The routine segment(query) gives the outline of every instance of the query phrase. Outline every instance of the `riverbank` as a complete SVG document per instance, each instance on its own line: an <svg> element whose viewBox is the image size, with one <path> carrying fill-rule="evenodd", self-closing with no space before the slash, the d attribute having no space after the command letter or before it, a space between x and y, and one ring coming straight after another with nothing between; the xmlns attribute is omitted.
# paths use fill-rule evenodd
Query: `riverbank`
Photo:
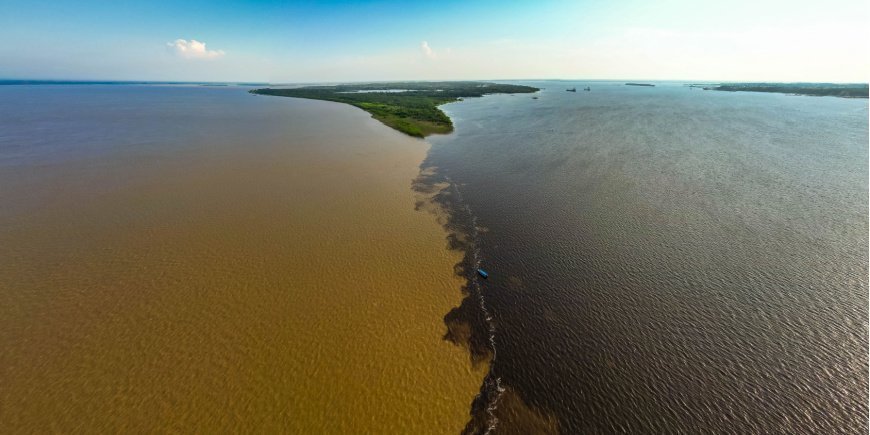
<svg viewBox="0 0 870 435"><path fill-rule="evenodd" d="M367 114L342 105L306 100L252 98L239 90L198 88L193 90L161 89L159 98L145 90L93 90L58 103L58 89L20 96L66 114L79 114L63 105L93 106L96 120L112 119L131 138L104 131L104 122L89 133L57 132L59 138L78 138L92 147L107 135L107 153L56 162L20 162L4 171L2 201L19 207L0 214L0 345L5 350L0 357L0 426L13 431L255 431L311 433L458 433L467 422L470 404L478 392L487 367L472 368L465 350L444 340L444 315L459 303L463 281L452 273L461 255L445 249L445 234L430 214L414 210L416 195L409 189L429 146L386 129ZM137 107L136 119L109 118L131 104ZM125 122L174 138L148 137ZM90 105L87 100L100 91L107 100ZM37 127L45 109L32 109ZM88 125L86 120L74 119L68 125ZM12 110L14 96L0 110Z"/></svg>

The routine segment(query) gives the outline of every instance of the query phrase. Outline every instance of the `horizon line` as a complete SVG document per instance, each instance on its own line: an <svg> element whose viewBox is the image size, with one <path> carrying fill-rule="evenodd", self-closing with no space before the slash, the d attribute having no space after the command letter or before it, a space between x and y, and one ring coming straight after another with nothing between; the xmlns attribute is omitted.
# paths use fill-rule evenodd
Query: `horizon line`
<svg viewBox="0 0 870 435"><path fill-rule="evenodd" d="M600 82L627 81L668 82L684 82L694 84L753 83L808 84L841 84L870 85L870 81L864 82L842 81L791 81L769 80L714 80L680 79L602 78L541 78L471 79L424 79L420 80L410 79L354 80L310 81L281 81L277 82L249 80L228 80L222 81L208 80L204 81L188 80L127 80L105 79L41 79L19 78L0 78L0 85L55 84L177 84L200 84L269 85L323 85L346 84L385 83L415 83L438 82L493 82L504 81L508 82L535 81L596 81Z"/></svg>

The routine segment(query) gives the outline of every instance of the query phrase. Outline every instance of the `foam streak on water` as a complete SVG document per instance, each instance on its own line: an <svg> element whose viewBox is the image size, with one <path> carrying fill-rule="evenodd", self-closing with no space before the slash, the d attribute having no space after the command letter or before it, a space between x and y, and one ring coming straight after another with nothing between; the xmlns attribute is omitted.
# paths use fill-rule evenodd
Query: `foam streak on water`
<svg viewBox="0 0 870 435"><path fill-rule="evenodd" d="M476 217L468 204L463 201L459 186L454 183L447 177L446 181L449 183L456 199L456 203L462 207L466 216L470 217L469 233L472 268L470 281L486 323L488 338L492 354L491 363L495 365L497 356L496 335L495 326L492 317L487 309L480 278L476 272L482 265L483 260L479 243L479 229ZM486 428L484 434L488 434L497 428L498 422L495 412L499 399L504 390L501 385L501 380L490 370L485 377L482 389L486 395Z"/></svg>

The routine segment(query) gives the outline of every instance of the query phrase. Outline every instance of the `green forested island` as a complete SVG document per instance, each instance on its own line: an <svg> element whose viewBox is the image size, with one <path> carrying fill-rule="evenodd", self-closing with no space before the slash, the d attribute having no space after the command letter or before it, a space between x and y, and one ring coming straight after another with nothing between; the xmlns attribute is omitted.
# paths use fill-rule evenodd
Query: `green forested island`
<svg viewBox="0 0 870 435"><path fill-rule="evenodd" d="M329 86L310 86L294 88L266 88L249 91L255 94L314 99L345 103L361 108L386 125L411 136L424 137L433 134L450 133L453 129L452 120L437 107L442 104L458 101L462 98L471 97L479 97L487 94L506 93L533 93L540 89L527 86L481 82L392 82L385 83L349 84Z"/></svg>
<svg viewBox="0 0 870 435"><path fill-rule="evenodd" d="M868 84L803 83L722 83L714 86L704 87L704 90L768 92L816 96L832 96L852 98L868 98Z"/></svg>

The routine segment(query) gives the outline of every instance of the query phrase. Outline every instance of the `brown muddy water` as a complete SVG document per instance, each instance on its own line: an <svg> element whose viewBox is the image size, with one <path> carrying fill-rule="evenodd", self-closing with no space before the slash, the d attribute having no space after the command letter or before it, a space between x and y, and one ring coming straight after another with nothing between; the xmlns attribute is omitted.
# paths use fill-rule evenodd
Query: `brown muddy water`
<svg viewBox="0 0 870 435"><path fill-rule="evenodd" d="M401 136L353 107L324 102L252 96L237 88L126 86L9 86L0 88L0 362L0 427L12 432L259 431L305 433L456 433L462 430L486 370L485 364L471 365L466 350L445 340L444 315L460 303L462 282L452 271L461 254L445 249L445 234L431 214L414 209L420 198L409 188L429 147L426 142Z"/></svg>

